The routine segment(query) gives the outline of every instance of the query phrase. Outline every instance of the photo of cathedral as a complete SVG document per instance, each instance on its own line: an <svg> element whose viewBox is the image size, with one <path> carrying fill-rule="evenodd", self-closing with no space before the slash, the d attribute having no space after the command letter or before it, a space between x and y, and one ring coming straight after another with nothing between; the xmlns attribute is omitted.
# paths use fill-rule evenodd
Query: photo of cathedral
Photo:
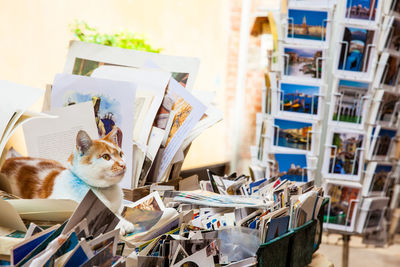
<svg viewBox="0 0 400 267"><path fill-rule="evenodd" d="M325 41L326 39L326 30L327 24L328 12L324 11L298 10L296 9L288 9L288 38L294 38L310 40Z"/></svg>

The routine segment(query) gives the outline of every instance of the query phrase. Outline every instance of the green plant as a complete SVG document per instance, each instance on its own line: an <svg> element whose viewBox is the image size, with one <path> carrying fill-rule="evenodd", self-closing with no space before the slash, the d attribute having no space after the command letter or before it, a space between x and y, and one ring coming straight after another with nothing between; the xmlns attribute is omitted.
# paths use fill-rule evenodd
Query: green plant
<svg viewBox="0 0 400 267"><path fill-rule="evenodd" d="M99 33L97 29L89 26L86 22L82 21L76 21L70 25L70 29L74 34L80 41L100 44L110 46L137 50L158 53L162 50L159 48L153 48L147 41L144 37L137 36L136 34L129 32L121 32L110 34Z"/></svg>

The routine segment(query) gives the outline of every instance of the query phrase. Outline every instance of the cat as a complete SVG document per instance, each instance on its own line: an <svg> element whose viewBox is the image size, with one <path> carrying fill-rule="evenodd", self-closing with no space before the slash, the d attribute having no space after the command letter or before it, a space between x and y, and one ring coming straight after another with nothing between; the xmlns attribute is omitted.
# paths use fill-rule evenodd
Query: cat
<svg viewBox="0 0 400 267"><path fill-rule="evenodd" d="M68 159L68 169L55 160L26 157L20 157L7 159L3 165L0 172L7 176L11 185L12 193L23 198L37 198L70 199L80 202L84 197L90 188L107 207L120 217L120 223L118 226L122 235L134 230L134 225L120 216L123 209L123 193L118 184L122 179L125 173L126 167L124 159L124 155L121 149L121 131L115 126L113 130L104 137L93 141L86 132L82 130L77 133L76 140L76 147Z"/></svg>

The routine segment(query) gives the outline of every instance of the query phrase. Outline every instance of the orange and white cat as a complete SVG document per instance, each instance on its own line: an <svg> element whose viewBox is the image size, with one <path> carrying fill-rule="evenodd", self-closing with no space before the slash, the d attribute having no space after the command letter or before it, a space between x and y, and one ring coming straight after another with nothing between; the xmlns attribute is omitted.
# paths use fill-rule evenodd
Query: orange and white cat
<svg viewBox="0 0 400 267"><path fill-rule="evenodd" d="M108 208L118 215L121 214L123 207L122 201L123 197L123 193L118 184L125 174L126 166L118 137L121 132L116 126L111 132L102 139L92 140L85 131L79 131L76 138L76 148L68 159L69 165L67 169L56 161L50 160L26 157L12 158L6 160L0 171L7 176L10 182L13 194L26 198L41 198L70 199L80 202L84 197L90 188ZM120 217L121 220L119 226L122 234L133 231L133 224Z"/></svg>

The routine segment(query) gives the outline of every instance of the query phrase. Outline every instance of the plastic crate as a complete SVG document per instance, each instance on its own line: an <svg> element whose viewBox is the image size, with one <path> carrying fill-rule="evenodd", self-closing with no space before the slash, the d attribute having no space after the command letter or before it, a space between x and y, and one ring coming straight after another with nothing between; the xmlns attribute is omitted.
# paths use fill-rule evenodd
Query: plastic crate
<svg viewBox="0 0 400 267"><path fill-rule="evenodd" d="M266 243L261 244L257 252L257 256L258 266L267 266L280 267L284 267L288 266L289 253L290 241L294 233L293 231L289 231L283 235L270 241Z"/></svg>
<svg viewBox="0 0 400 267"><path fill-rule="evenodd" d="M315 250L314 249L315 234L316 232L317 220L312 220L297 228L293 229L293 235L291 236L288 256L289 256L288 262L290 263L286 266L295 267L304 267L312 261L312 256Z"/></svg>
<svg viewBox="0 0 400 267"><path fill-rule="evenodd" d="M322 232L324 211L325 205L329 202L329 198L325 198L318 213L316 220L312 220L297 228L290 230L285 234L268 242L261 244L257 252L258 266L289 267L301 267L305 266L311 262L313 253L318 249L322 238Z"/></svg>

